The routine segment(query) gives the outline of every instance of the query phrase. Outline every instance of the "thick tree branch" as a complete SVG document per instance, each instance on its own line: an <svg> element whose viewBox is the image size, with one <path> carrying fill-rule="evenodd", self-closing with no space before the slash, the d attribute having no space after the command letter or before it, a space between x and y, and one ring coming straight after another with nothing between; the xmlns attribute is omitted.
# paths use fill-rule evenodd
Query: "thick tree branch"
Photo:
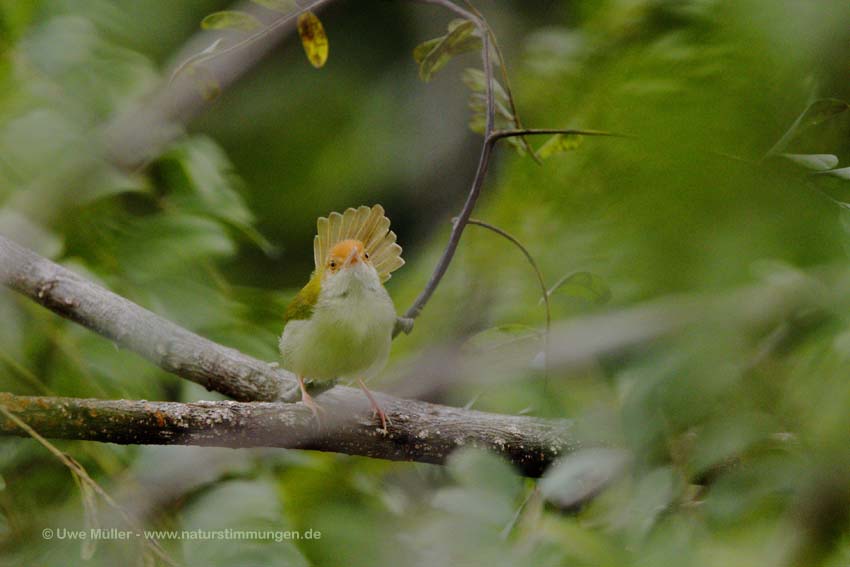
<svg viewBox="0 0 850 567"><path fill-rule="evenodd" d="M299 397L297 383L290 374L273 368L266 363L196 335L149 311L0 236L0 282L30 298L58 314L82 325L113 341L118 345L133 351L165 370L241 401L295 401Z"/></svg>
<svg viewBox="0 0 850 567"><path fill-rule="evenodd" d="M247 403L228 401L187 403L16 396L0 392L0 403L18 418L45 437L131 444L195 445L229 447L273 447L320 450L385 459L440 463L454 450L461 447L480 447L492 450L514 464L526 475L538 477L555 458L575 449L577 444L571 440L571 422L502 415L438 406L423 402L399 399L378 394L380 402L394 423L387 434L378 431L365 400L351 397L335 389L322 394L322 404L335 421L317 429L310 410L301 404L259 402ZM24 436L28 434L7 418L1 418L0 432Z"/></svg>
<svg viewBox="0 0 850 567"><path fill-rule="evenodd" d="M235 447L266 446L324 450L390 459L440 463L454 448L469 445L488 447L508 458L527 474L538 474L558 455L572 449L568 422L483 413L375 394L393 423L389 434L379 434L364 395L355 388L336 387L317 396L330 418L318 432L308 409L301 404L271 403L204 402L193 404L16 397L5 393L0 401L43 436L124 443L189 444ZM58 314L79 323L137 353L166 370L242 401L292 401L298 398L298 388L292 375L251 357L198 336L28 250L0 236L0 282L34 300ZM0 429L9 433L16 429L8 423Z"/></svg>

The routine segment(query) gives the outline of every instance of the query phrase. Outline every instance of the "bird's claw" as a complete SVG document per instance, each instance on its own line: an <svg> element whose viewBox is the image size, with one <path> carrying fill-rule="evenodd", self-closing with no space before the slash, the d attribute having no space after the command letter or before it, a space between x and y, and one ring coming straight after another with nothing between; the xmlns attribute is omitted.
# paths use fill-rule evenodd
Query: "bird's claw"
<svg viewBox="0 0 850 567"><path fill-rule="evenodd" d="M301 402L310 409L317 424L320 430L322 427L322 420L320 414L326 412L326 410L316 402L313 398L307 391L304 384L303 378L299 376L298 380L301 392Z"/></svg>
<svg viewBox="0 0 850 567"><path fill-rule="evenodd" d="M323 424L322 421L322 414L325 414L327 410L316 402L308 393L306 396L302 395L302 401L311 411L319 429L321 429Z"/></svg>
<svg viewBox="0 0 850 567"><path fill-rule="evenodd" d="M388 434L387 423L393 424L392 423L389 418L380 406L375 398L362 379L358 379L358 382L361 388L367 397L373 410L372 418L380 417L382 427L378 430L386 434L387 432Z"/></svg>
<svg viewBox="0 0 850 567"><path fill-rule="evenodd" d="M381 421L382 427L378 430L384 433L388 433L387 424L392 425L392 422L390 418L378 405L373 406L372 419L379 417Z"/></svg>

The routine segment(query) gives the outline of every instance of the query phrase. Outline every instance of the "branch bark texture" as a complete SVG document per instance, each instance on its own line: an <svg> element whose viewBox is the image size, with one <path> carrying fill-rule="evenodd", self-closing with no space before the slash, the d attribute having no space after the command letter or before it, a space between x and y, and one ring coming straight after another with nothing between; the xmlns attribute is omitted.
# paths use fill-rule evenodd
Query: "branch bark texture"
<svg viewBox="0 0 850 567"><path fill-rule="evenodd" d="M367 402L331 389L322 396L322 404L334 418L318 428L309 409L302 404L271 402L248 403L229 401L185 403L18 396L0 392L0 403L24 422L44 436L62 439L77 439L126 444L192 445L239 448L260 446L328 451L385 459L441 463L455 449L468 446L486 448L501 455L528 476L539 476L556 457L575 449L576 443L571 438L571 422L502 415L438 406L429 403L395 398L378 394L380 403L394 422L387 433L377 430ZM6 418L0 418L0 432L13 435L28 435Z"/></svg>

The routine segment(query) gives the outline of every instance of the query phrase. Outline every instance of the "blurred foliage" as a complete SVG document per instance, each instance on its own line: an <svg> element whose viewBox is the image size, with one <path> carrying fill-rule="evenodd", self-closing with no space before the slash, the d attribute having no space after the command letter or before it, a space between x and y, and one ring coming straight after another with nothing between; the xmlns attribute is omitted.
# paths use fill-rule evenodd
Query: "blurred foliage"
<svg viewBox="0 0 850 567"><path fill-rule="evenodd" d="M409 335L399 338L379 389L420 379L424 398L491 411L574 418L582 440L618 448L583 450L557 464L542 482L519 478L507 465L478 450L459 452L445 468L305 452L136 447L58 442L152 529L314 529L322 539L294 541L163 542L170 555L185 565L723 565L840 566L850 562L850 379L850 334L846 304L833 289L816 308L758 326L740 324L744 313L718 313L676 336L567 369L552 369L545 385L538 359L517 361L516 343L539 341L543 320L539 286L523 258L505 241L483 231L469 230L444 281ZM0 2L0 232L194 331L267 360L274 361L284 305L309 275L314 218L350 205L384 203L409 263L388 286L401 312L428 278L470 181L480 139L464 125L482 115L476 53L462 53L481 40L437 8L398 2L331 6L319 14L334 50L321 72L306 63L297 37L290 37L239 83L223 91L162 155L132 171L111 163L97 135L103 125L148 97L188 53L169 60L208 14L233 8L222 2L61 0ZM499 39L522 123L537 127L599 129L633 137L529 139L548 159L542 164L502 147L475 215L514 234L536 258L550 288L555 326L679 293L727 294L738 288L847 270L850 162L849 6L840 0L567 0L547 3L476 2ZM11 293L0 293L0 388L14 393L190 401L216 397ZM0 439L0 563L8 565L108 565L145 560L141 542L99 542L89 562L79 541L42 539L43 527L84 527L82 496L68 471L30 439ZM497 377L474 366L443 364L444 350L486 354L494 364L525 368ZM256 2L254 16L267 23L277 2ZM101 509L101 526L123 526Z"/></svg>

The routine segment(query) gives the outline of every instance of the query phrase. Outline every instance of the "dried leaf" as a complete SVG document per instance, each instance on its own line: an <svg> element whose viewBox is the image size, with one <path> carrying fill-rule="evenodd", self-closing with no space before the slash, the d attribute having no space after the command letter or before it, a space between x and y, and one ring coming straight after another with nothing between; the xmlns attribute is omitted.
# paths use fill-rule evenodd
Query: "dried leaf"
<svg viewBox="0 0 850 567"><path fill-rule="evenodd" d="M207 15L202 21L200 26L204 29L234 29L242 31L252 31L263 26L260 21L252 15L245 12L237 11L220 11Z"/></svg>
<svg viewBox="0 0 850 567"><path fill-rule="evenodd" d="M327 35L321 22L317 16L313 13L308 11L300 15L297 22L297 28L306 55L311 64L316 68L320 68L324 66L328 58L329 46Z"/></svg>

